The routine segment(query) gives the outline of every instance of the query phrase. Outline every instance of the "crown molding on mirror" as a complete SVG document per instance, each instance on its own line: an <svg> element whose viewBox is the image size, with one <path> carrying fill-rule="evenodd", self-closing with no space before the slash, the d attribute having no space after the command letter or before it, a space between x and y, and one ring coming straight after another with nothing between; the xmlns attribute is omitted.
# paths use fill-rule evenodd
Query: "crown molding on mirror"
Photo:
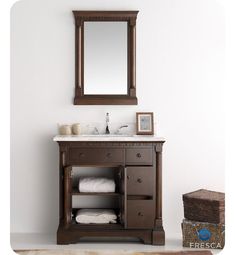
<svg viewBox="0 0 235 255"><path fill-rule="evenodd" d="M75 90L74 105L137 105L136 88L136 20L138 11L80 11L74 10L73 12L75 20ZM89 22L101 22L105 21L118 22L127 22L127 78L127 94L84 94L84 88L87 84L84 84L84 22ZM105 71L102 75L106 75Z"/></svg>

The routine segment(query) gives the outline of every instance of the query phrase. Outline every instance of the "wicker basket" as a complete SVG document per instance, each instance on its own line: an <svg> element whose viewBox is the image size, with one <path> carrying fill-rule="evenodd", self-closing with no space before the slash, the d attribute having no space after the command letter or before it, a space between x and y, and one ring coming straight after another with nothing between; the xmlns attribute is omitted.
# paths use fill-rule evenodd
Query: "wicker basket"
<svg viewBox="0 0 235 255"><path fill-rule="evenodd" d="M185 247L195 248L212 249L221 249L224 247L225 241L225 225L223 224L218 224L202 222L192 221L184 219L182 223L183 245Z"/></svg>
<svg viewBox="0 0 235 255"><path fill-rule="evenodd" d="M225 216L224 218L225 210L225 194L220 192L211 191L203 189L201 189L196 191L189 193L183 195L184 209L184 217L187 219L195 221L214 223L218 224L220 223L224 224L225 222Z"/></svg>

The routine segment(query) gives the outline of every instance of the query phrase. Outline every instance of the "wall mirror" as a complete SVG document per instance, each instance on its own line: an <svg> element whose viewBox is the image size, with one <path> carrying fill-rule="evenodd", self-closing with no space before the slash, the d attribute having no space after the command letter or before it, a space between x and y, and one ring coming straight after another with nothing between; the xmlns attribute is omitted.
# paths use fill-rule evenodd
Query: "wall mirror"
<svg viewBox="0 0 235 255"><path fill-rule="evenodd" d="M125 105L137 105L136 90L136 73L135 69L136 61L136 20L138 11L73 11L75 19L75 92L74 105Z"/></svg>

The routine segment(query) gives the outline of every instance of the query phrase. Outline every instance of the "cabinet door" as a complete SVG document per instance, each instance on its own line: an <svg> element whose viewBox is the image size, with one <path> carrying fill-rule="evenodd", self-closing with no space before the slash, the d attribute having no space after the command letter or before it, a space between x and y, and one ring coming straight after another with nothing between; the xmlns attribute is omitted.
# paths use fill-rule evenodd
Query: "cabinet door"
<svg viewBox="0 0 235 255"><path fill-rule="evenodd" d="M119 205L120 209L120 223L124 226L126 226L126 221L127 223L126 216L126 197L127 199L126 190L126 175L125 173L126 169L122 166L120 166L118 175L119 179L119 184L118 182L120 197L120 201Z"/></svg>
<svg viewBox="0 0 235 255"><path fill-rule="evenodd" d="M155 209L154 204L154 200L127 200L127 206L126 211L127 215L126 220L126 225L125 227L129 229L150 229L154 227Z"/></svg>
<svg viewBox="0 0 235 255"><path fill-rule="evenodd" d="M155 179L154 168L155 167L141 167L135 166L137 167L127 167L126 170L127 171L126 176L127 180L126 181L126 189L127 195L142 195L153 196L154 192Z"/></svg>

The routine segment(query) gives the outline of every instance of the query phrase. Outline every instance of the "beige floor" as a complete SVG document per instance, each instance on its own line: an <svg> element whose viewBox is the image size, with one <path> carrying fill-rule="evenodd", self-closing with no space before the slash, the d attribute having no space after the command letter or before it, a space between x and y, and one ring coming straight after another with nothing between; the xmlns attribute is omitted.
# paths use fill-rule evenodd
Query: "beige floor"
<svg viewBox="0 0 235 255"><path fill-rule="evenodd" d="M56 238L55 234L37 234L33 233L31 234L11 234L11 245L12 249L17 250L42 249L46 249L75 250L88 251L110 250L141 252L173 251L186 250L190 250L187 248L183 248L180 235L175 237L166 237L166 246L159 246L145 245L138 241L137 240L129 239L125 241L112 241L108 242L104 240L100 241L96 241L92 240L92 242L84 241L80 242L76 244L62 245L56 245ZM218 254L221 250L212 250L212 254Z"/></svg>

